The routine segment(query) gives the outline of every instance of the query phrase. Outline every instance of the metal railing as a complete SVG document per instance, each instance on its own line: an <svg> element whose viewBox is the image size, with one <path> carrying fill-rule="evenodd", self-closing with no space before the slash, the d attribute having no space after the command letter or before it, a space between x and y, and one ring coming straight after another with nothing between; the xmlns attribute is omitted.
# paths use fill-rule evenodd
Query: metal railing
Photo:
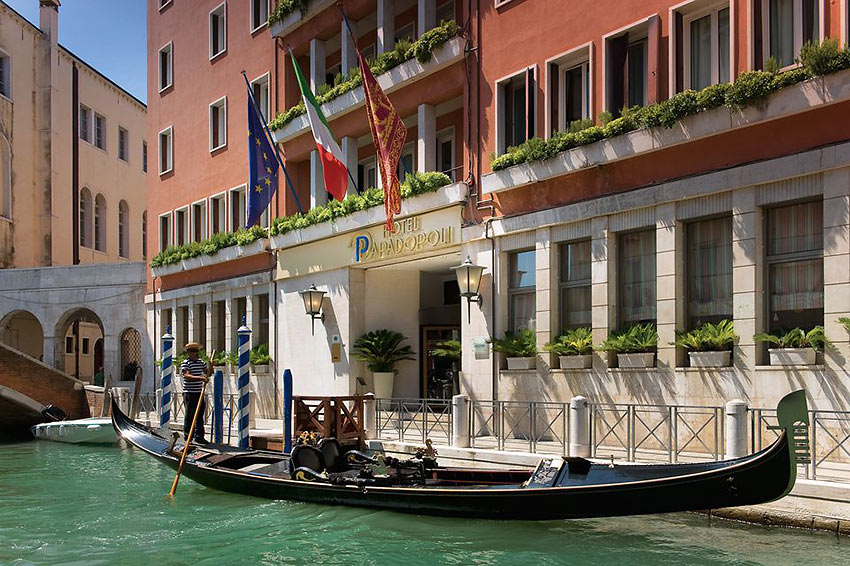
<svg viewBox="0 0 850 566"><path fill-rule="evenodd" d="M156 394L152 392L139 394L137 421L150 426L159 426ZM223 395L223 441L229 444L232 439L232 434L236 424L238 395L232 394ZM172 407L172 423L182 424L185 413L185 405L183 395L178 394L173 396ZM212 426L213 395L206 395L205 416L204 420L208 429Z"/></svg>
<svg viewBox="0 0 850 566"><path fill-rule="evenodd" d="M376 426L379 438L389 440L425 442L426 438L430 438L434 443L451 444L452 421L451 400L441 399L401 399L376 399Z"/></svg>
<svg viewBox="0 0 850 566"><path fill-rule="evenodd" d="M541 453L566 455L569 441L569 404L548 402L490 401L470 401L469 427L470 446L504 450L518 450Z"/></svg>

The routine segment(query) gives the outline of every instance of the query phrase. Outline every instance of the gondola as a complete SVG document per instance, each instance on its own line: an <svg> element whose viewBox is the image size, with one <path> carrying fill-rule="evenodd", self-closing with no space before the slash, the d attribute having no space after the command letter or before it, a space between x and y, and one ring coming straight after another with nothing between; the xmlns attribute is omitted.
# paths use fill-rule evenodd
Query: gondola
<svg viewBox="0 0 850 566"><path fill-rule="evenodd" d="M335 505L346 505L419 514L498 519L542 520L632 515L699 510L764 503L778 499L790 492L795 482L798 462L804 462L808 455L808 416L805 392L800 390L783 397L778 406L778 438L768 447L747 457L707 463L665 464L626 464L593 461L575 457L543 458L534 470L489 470L440 466L427 453L404 461L385 456L353 451L340 455L338 442L328 439L320 447L298 446L290 454L210 445L190 448L182 474L202 485L218 490L266 498ZM178 466L181 445L126 417L114 403L112 409L114 427L122 438L175 470Z"/></svg>

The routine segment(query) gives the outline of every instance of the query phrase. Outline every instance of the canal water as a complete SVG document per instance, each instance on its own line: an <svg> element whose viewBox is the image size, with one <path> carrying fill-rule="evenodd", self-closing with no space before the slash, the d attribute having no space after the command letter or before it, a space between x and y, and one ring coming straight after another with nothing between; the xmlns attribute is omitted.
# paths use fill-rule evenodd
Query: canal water
<svg viewBox="0 0 850 566"><path fill-rule="evenodd" d="M439 564L512 565L808 565L850 564L850 540L827 534L779 528L756 527L690 514L571 521L511 522L410 516L396 513L263 500L213 491L182 479L175 500L167 496L174 473L137 450L126 447L87 447L35 441L0 445L0 565L190 565L313 564L435 565Z"/></svg>

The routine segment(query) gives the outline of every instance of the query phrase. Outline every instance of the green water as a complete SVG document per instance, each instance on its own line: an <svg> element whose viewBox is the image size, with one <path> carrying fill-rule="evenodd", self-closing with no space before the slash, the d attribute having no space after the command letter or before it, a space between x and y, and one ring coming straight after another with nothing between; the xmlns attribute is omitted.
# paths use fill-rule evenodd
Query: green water
<svg viewBox="0 0 850 566"><path fill-rule="evenodd" d="M174 473L139 451L124 447L93 448L40 441L0 445L0 564L108 565L223 564L391 564L420 565L454 564L697 565L761 564L774 566L790 564L850 564L850 541L828 534L744 525L692 514L572 521L506 522L411 516L396 513L263 500L211 491L187 480L181 482L176 499L166 497Z"/></svg>

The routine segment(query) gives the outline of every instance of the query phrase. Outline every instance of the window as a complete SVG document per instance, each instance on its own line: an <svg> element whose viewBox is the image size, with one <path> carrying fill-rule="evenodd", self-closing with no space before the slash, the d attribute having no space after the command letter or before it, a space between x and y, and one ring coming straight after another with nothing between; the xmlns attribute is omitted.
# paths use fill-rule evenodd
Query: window
<svg viewBox="0 0 850 566"><path fill-rule="evenodd" d="M128 161L128 131L121 127L119 127L118 144L118 154L120 159L126 162Z"/></svg>
<svg viewBox="0 0 850 566"><path fill-rule="evenodd" d="M74 352L74 338L71 336L66 336L65 339L65 353L68 354L73 354Z"/></svg>
<svg viewBox="0 0 850 566"><path fill-rule="evenodd" d="M192 205L192 241L199 242L203 240L207 237L206 223L206 201L200 201Z"/></svg>
<svg viewBox="0 0 850 566"><path fill-rule="evenodd" d="M605 72L605 108L617 118L623 108L646 105L655 101L649 99L649 90L650 80L655 81L659 70L656 68L650 69L648 56L650 37L656 38L660 21L657 14L613 37L606 37L604 58Z"/></svg>
<svg viewBox="0 0 850 566"><path fill-rule="evenodd" d="M269 73L268 73L255 80L251 83L254 98L259 108L264 121L268 122L270 109L269 106Z"/></svg>
<svg viewBox="0 0 850 566"><path fill-rule="evenodd" d="M90 108L80 105L79 118L79 134L80 138L90 143L92 142L92 112Z"/></svg>
<svg viewBox="0 0 850 566"><path fill-rule="evenodd" d="M159 171L160 175L170 172L173 168L173 127L170 126L159 133Z"/></svg>
<svg viewBox="0 0 850 566"><path fill-rule="evenodd" d="M160 11L172 3L172 0L158 0L159 2L159 9Z"/></svg>
<svg viewBox="0 0 850 566"><path fill-rule="evenodd" d="M251 32L255 31L267 24L269 15L269 0L251 0Z"/></svg>
<svg viewBox="0 0 850 566"><path fill-rule="evenodd" d="M159 87L160 93L173 85L173 42L170 42L159 50Z"/></svg>
<svg viewBox="0 0 850 566"><path fill-rule="evenodd" d="M11 98L11 59L7 54L0 52L0 95L1 95L7 98Z"/></svg>
<svg viewBox="0 0 850 566"><path fill-rule="evenodd" d="M358 165L358 185L361 191L370 188L380 188L380 180L378 176L377 167L375 158L370 158L360 162Z"/></svg>
<svg viewBox="0 0 850 566"><path fill-rule="evenodd" d="M510 254L509 291L509 329L514 332L528 328L532 330L536 328L536 289L535 250L529 250Z"/></svg>
<svg viewBox="0 0 850 566"><path fill-rule="evenodd" d="M159 217L159 251L161 252L168 248L171 244L172 238L171 213L167 213Z"/></svg>
<svg viewBox="0 0 850 566"><path fill-rule="evenodd" d="M454 130L450 129L437 135L437 170L448 175L453 182L457 180L455 175L454 146Z"/></svg>
<svg viewBox="0 0 850 566"><path fill-rule="evenodd" d="M79 238L81 247L91 247L91 228L90 224L91 220L92 198L91 193L87 187L83 187L80 192L79 213Z"/></svg>
<svg viewBox="0 0 850 566"><path fill-rule="evenodd" d="M627 105L630 107L646 105L647 47L647 40L643 39L629 45L627 58L628 72L628 92Z"/></svg>
<svg viewBox="0 0 850 566"><path fill-rule="evenodd" d="M175 211L175 238L177 246L183 246L188 242L189 228L189 212L187 208L183 208Z"/></svg>
<svg viewBox="0 0 850 566"><path fill-rule="evenodd" d="M213 234L226 231L226 196L224 194L210 198L210 233Z"/></svg>
<svg viewBox="0 0 850 566"><path fill-rule="evenodd" d="M808 330L823 323L823 202L816 201L768 209L767 218L766 254L768 298L768 328L771 333L799 327Z"/></svg>
<svg viewBox="0 0 850 566"><path fill-rule="evenodd" d="M341 71L341 62L326 68L325 75L325 84L331 86L335 86L335 82L337 74L341 74L342 70Z"/></svg>
<svg viewBox="0 0 850 566"><path fill-rule="evenodd" d="M141 234L142 240L141 244L142 254L142 258L145 259L147 258L147 215L146 211L143 211L141 225Z"/></svg>
<svg viewBox="0 0 850 566"><path fill-rule="evenodd" d="M404 146L398 165L398 177L402 182L407 174L413 174L415 171L415 154L413 144L411 143Z"/></svg>
<svg viewBox="0 0 850 566"><path fill-rule="evenodd" d="M148 167L148 150L146 141L142 141L142 171L147 173Z"/></svg>
<svg viewBox="0 0 850 566"><path fill-rule="evenodd" d="M534 68L530 67L521 73L497 83L497 153L504 153L508 147L519 145L529 138L534 136L535 129L534 106L535 94Z"/></svg>
<svg viewBox="0 0 850 566"><path fill-rule="evenodd" d="M118 230L119 257L125 258L129 258L129 215L128 204L123 199L119 203Z"/></svg>
<svg viewBox="0 0 850 566"><path fill-rule="evenodd" d="M0 175L3 175L0 179L0 216L10 219L12 218L12 184L11 180L12 176L11 151L10 144L5 136L0 135Z"/></svg>
<svg viewBox="0 0 850 566"><path fill-rule="evenodd" d="M82 354L87 355L89 354L89 351L90 339L86 337L82 338Z"/></svg>
<svg viewBox="0 0 850 566"><path fill-rule="evenodd" d="M410 22L397 30L394 36L395 43L405 40L411 42L415 39L415 22Z"/></svg>
<svg viewBox="0 0 850 566"><path fill-rule="evenodd" d="M618 272L619 320L622 329L637 323L656 322L656 284L655 229L620 234L618 238Z"/></svg>
<svg viewBox="0 0 850 566"><path fill-rule="evenodd" d="M582 327L590 327L592 322L591 311L591 240L578 241L560 245L560 270L559 277L560 299L560 331Z"/></svg>
<svg viewBox="0 0 850 566"><path fill-rule="evenodd" d="M377 44L373 43L360 50L365 60L370 61L374 61L376 54L376 45Z"/></svg>
<svg viewBox="0 0 850 566"><path fill-rule="evenodd" d="M104 252L106 248L106 205L105 198L102 194L98 194L95 199L94 208L94 249L98 251Z"/></svg>
<svg viewBox="0 0 850 566"><path fill-rule="evenodd" d="M450 0L437 6L436 11L436 21L438 24L443 21L451 20L455 20L455 9L454 0Z"/></svg>
<svg viewBox="0 0 850 566"><path fill-rule="evenodd" d="M234 231L245 227L247 219L246 198L245 187L230 190L230 200L231 222L230 229Z"/></svg>
<svg viewBox="0 0 850 566"><path fill-rule="evenodd" d="M219 149L226 145L226 98L222 98L211 104L209 108L209 120L210 152Z"/></svg>
<svg viewBox="0 0 850 566"><path fill-rule="evenodd" d="M764 62L769 58L775 59L780 67L785 67L793 64L800 51L801 46L809 41L816 42L821 39L820 10L821 0L761 0L761 8L763 16L761 35L767 41L762 41Z"/></svg>
<svg viewBox="0 0 850 566"><path fill-rule="evenodd" d="M221 54L226 50L226 3L222 3L209 13L209 35L210 57L211 60Z"/></svg>
<svg viewBox="0 0 850 566"><path fill-rule="evenodd" d="M94 130L94 145L100 149L105 150L106 144L105 136L106 134L106 118L99 114L95 113Z"/></svg>
<svg viewBox="0 0 850 566"><path fill-rule="evenodd" d="M592 117L591 102L591 71L592 67L590 45L585 45L566 54L551 62L547 62L549 118L550 135L558 131L567 131L573 122L586 119Z"/></svg>
<svg viewBox="0 0 850 566"><path fill-rule="evenodd" d="M691 222L686 225L685 238L686 242L686 302L687 330L693 330L708 322L715 324L724 319L733 320L732 297L732 221L730 216Z"/></svg>

